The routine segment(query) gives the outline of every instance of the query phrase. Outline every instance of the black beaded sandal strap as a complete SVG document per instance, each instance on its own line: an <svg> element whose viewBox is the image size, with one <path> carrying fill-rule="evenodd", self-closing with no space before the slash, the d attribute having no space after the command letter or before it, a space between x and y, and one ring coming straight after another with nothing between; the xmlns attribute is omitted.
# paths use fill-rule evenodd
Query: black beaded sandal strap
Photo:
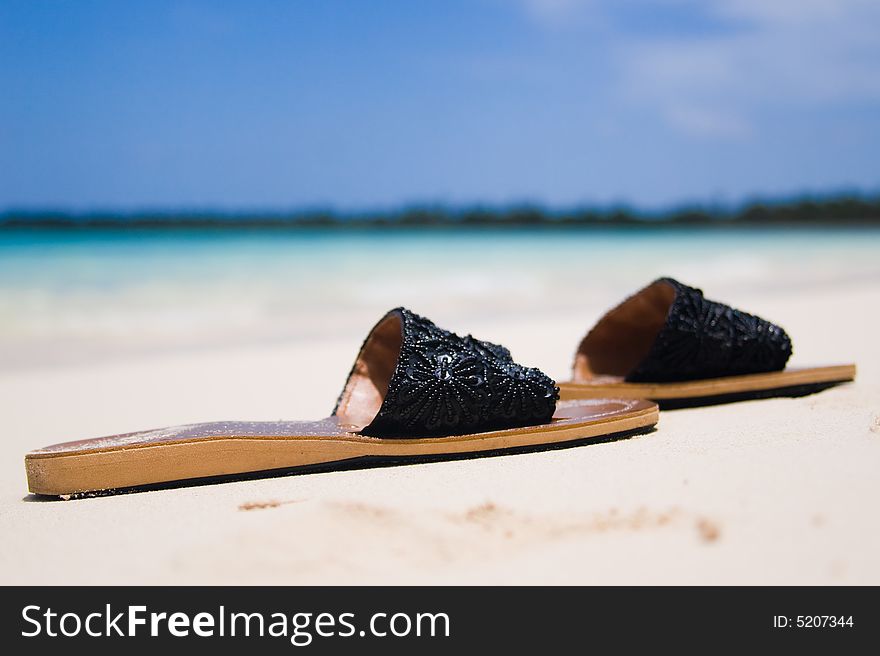
<svg viewBox="0 0 880 656"><path fill-rule="evenodd" d="M376 437L433 437L457 435L549 423L554 412L558 395L556 384L538 369L524 367L514 362L507 348L468 336L462 337L438 327L430 321L404 308L398 308L389 312L373 329L365 340L334 411L340 422L358 428L361 434Z"/></svg>
<svg viewBox="0 0 880 656"><path fill-rule="evenodd" d="M702 291L669 278L661 278L628 299L605 315L580 344L576 358L575 376L586 371L621 376L628 382L673 382L779 371L783 370L792 352L791 340L782 328L759 317L705 298Z"/></svg>

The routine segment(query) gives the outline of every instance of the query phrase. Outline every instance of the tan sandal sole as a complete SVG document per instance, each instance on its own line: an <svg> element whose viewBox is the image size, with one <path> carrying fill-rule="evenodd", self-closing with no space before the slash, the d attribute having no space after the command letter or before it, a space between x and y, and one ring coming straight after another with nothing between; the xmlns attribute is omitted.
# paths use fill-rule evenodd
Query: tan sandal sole
<svg viewBox="0 0 880 656"><path fill-rule="evenodd" d="M325 463L335 463L362 458L400 458L489 452L562 443L651 427L658 422L658 405L644 400L605 400L560 403L552 424L441 438L387 439L365 437L348 431L338 425L334 417L315 422L222 422L196 424L54 445L26 454L25 461L29 489L34 494L62 496L199 479L276 471Z"/></svg>
<svg viewBox="0 0 880 656"><path fill-rule="evenodd" d="M576 383L572 381L558 383L562 400L575 400L605 397L650 399L658 401L671 400L724 398L755 393L779 391L784 396L787 389L794 395L815 391L836 384L855 380L856 368L854 364L809 368L790 368L783 371L680 382L658 383L628 383L617 377L598 377L592 381Z"/></svg>

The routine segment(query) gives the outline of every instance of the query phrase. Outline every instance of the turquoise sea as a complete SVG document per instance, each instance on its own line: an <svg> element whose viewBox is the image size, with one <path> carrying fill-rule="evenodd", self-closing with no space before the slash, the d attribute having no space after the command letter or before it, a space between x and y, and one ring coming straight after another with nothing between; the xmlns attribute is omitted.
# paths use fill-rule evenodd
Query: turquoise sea
<svg viewBox="0 0 880 656"><path fill-rule="evenodd" d="M606 308L659 275L670 275L714 291L734 294L753 287L783 293L788 288L815 285L880 283L880 230L852 229L544 229L223 231L195 230L64 231L30 230L0 232L0 362L12 367L113 356L122 353L360 334L385 310L401 304L454 325L456 319L475 315L513 321L527 313L565 311L573 306Z"/></svg>

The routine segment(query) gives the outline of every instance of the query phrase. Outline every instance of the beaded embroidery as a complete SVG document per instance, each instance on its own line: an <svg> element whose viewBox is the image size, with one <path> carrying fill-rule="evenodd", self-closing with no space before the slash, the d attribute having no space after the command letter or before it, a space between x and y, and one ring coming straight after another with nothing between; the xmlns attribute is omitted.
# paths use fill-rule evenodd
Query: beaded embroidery
<svg viewBox="0 0 880 656"><path fill-rule="evenodd" d="M631 382L653 382L676 381L777 371L783 369L792 352L791 340L782 328L761 318L705 298L701 290L690 287L670 278L660 279L676 289L675 299L669 310L666 322L658 334L648 355L625 379Z"/></svg>
<svg viewBox="0 0 880 656"><path fill-rule="evenodd" d="M397 364L381 408L371 424L361 431L364 435L384 437L446 436L546 423L551 420L558 397L558 389L553 381L537 369L524 367L514 362L506 347L476 339L469 335L462 337L438 327L432 322L404 308L391 311L400 315L402 323L403 339Z"/></svg>

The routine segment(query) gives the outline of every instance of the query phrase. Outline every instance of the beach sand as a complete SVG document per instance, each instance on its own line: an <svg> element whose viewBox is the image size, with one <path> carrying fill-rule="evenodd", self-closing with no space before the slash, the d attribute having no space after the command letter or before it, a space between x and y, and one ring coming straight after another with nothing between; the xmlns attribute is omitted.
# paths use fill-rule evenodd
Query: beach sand
<svg viewBox="0 0 880 656"><path fill-rule="evenodd" d="M0 374L0 412L3 422L0 464L0 584L880 584L880 346L877 338L880 292L875 279L796 289L753 289L728 300L784 325L795 340L794 364L858 362L858 382L804 398L765 400L663 413L657 431L631 439L521 455L310 474L68 501L42 501L28 496L22 458L26 451L52 443L180 423L228 419L316 418L328 415L369 324L353 326L349 334L248 348L229 347L140 354L112 361L16 368ZM519 360L565 378L576 342L605 308L577 307L501 321L480 317L463 326L431 314L438 323L508 345Z"/></svg>

